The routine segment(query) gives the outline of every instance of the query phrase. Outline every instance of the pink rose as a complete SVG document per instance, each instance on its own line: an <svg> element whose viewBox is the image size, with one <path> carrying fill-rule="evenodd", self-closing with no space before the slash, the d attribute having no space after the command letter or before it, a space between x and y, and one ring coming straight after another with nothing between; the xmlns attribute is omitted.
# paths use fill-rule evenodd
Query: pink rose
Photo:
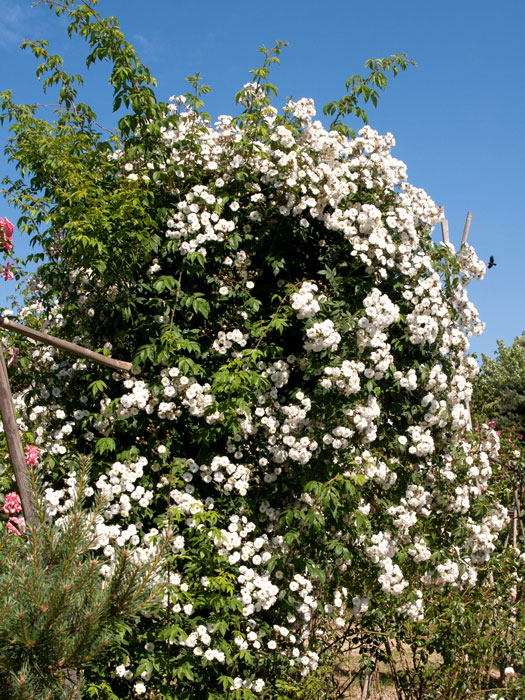
<svg viewBox="0 0 525 700"><path fill-rule="evenodd" d="M12 239L14 231L14 226L10 221L5 218L0 218L0 240L5 250L9 251L13 249Z"/></svg>
<svg viewBox="0 0 525 700"><path fill-rule="evenodd" d="M25 533L25 522L24 518L20 517L10 517L6 524L8 531L17 536L21 536L24 531Z"/></svg>
<svg viewBox="0 0 525 700"><path fill-rule="evenodd" d="M10 365L16 366L18 361L19 352L19 348L10 348L8 352L7 366L12 366Z"/></svg>
<svg viewBox="0 0 525 700"><path fill-rule="evenodd" d="M5 496L3 508L3 512L7 514L14 514L22 512L22 507L20 498L18 494L14 492L10 492Z"/></svg>
<svg viewBox="0 0 525 700"><path fill-rule="evenodd" d="M34 466L40 453L39 449L35 446L28 446L26 450L25 460L28 466Z"/></svg>
<svg viewBox="0 0 525 700"><path fill-rule="evenodd" d="M7 281L13 280L14 279L14 275L12 271L11 272L11 267L12 265L10 261L8 261L7 265L3 267L3 272L2 270L1 276Z"/></svg>

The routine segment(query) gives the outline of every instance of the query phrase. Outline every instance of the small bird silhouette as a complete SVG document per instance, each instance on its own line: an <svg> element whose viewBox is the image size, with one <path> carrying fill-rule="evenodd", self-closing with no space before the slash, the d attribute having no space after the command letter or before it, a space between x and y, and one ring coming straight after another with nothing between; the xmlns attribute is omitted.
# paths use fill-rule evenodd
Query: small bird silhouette
<svg viewBox="0 0 525 700"><path fill-rule="evenodd" d="M496 266L496 263L494 261L494 257L492 256L490 256L488 265L488 269L493 268L491 267Z"/></svg>

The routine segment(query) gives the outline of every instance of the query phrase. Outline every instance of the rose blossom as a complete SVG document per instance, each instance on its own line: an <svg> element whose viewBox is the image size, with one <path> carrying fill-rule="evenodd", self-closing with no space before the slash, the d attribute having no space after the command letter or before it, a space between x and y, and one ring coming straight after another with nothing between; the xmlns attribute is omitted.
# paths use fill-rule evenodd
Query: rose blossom
<svg viewBox="0 0 525 700"><path fill-rule="evenodd" d="M17 536L21 536L24 531L25 533L25 522L24 518L20 517L10 517L6 524L8 531Z"/></svg>
<svg viewBox="0 0 525 700"><path fill-rule="evenodd" d="M5 496L3 508L3 512L7 514L13 514L20 513L22 510L21 502L18 494L14 492L10 492Z"/></svg>
<svg viewBox="0 0 525 700"><path fill-rule="evenodd" d="M35 446L28 446L26 450L26 454L25 456L26 462L28 466L34 466L40 453L39 449Z"/></svg>
<svg viewBox="0 0 525 700"><path fill-rule="evenodd" d="M14 226L10 221L5 218L0 218L0 233L1 241L5 250L9 251L13 249L12 239L14 231Z"/></svg>

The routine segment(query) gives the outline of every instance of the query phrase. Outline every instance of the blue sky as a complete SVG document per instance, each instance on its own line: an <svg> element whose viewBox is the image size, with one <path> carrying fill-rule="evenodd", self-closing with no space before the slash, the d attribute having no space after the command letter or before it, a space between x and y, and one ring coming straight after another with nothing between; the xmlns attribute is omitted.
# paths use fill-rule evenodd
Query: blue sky
<svg viewBox="0 0 525 700"><path fill-rule="evenodd" d="M437 204L445 206L453 243L459 244L467 211L473 211L469 240L484 261L493 255L497 265L487 272L484 282L472 282L468 291L487 327L482 337L471 342L472 352L492 354L499 338L509 345L524 328L525 264L524 184L525 142L525 81L524 72L525 0L442 0L438 2L375 0L372 4L354 0L323 2L308 0L222 1L203 0L189 4L171 0L100 0L98 11L118 17L124 32L159 81L158 94L161 99L187 91L186 76L199 70L213 90L206 103L211 116L235 112L234 94L249 78L249 69L260 65L259 45L272 46L277 39L290 42L272 76L280 91L276 106L283 105L287 96L314 98L320 114L324 103L342 96L347 76L362 72L365 59L404 52L419 64L392 81L374 113L369 112L370 124L380 132L392 131L396 138L395 156L406 162L410 182L427 190ZM31 9L30 0L0 0L0 90L11 88L18 102L42 102L40 87L34 76L35 60L17 48L23 38L48 38L51 50L64 56L66 70L81 72L84 50L81 42L68 40L64 23L42 6ZM112 126L107 70L100 66L88 76L84 100L93 104L103 123ZM16 221L16 213L0 200L0 215ZM20 256L28 249L27 242L15 234L16 250ZM12 286L2 280L0 304ZM0 174L11 171L0 155ZM2 145L7 137L5 129L0 134Z"/></svg>

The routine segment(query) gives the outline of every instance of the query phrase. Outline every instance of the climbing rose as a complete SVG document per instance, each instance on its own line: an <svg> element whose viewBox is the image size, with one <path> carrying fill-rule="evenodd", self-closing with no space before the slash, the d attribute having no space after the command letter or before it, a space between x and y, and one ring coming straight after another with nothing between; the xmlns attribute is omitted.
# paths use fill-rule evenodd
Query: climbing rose
<svg viewBox="0 0 525 700"><path fill-rule="evenodd" d="M3 512L7 514L15 514L21 512L22 508L20 499L17 493L11 492L5 495L3 508Z"/></svg>
<svg viewBox="0 0 525 700"><path fill-rule="evenodd" d="M8 354L7 365L10 366L12 365L15 366L17 365L19 353L19 349L17 348L10 348Z"/></svg>
<svg viewBox="0 0 525 700"><path fill-rule="evenodd" d="M5 267L4 265L1 275L6 281L9 281L14 279L14 275L11 269L11 262L9 261Z"/></svg>
<svg viewBox="0 0 525 700"><path fill-rule="evenodd" d="M22 533L25 532L25 522L24 518L20 517L10 517L6 524L8 531L17 536L21 536Z"/></svg>
<svg viewBox="0 0 525 700"><path fill-rule="evenodd" d="M28 466L34 466L40 453L39 449L34 446L29 446L26 450L25 460Z"/></svg>
<svg viewBox="0 0 525 700"><path fill-rule="evenodd" d="M9 251L13 249L12 239L14 231L14 226L10 221L5 218L0 218L0 239L3 246L5 250Z"/></svg>

